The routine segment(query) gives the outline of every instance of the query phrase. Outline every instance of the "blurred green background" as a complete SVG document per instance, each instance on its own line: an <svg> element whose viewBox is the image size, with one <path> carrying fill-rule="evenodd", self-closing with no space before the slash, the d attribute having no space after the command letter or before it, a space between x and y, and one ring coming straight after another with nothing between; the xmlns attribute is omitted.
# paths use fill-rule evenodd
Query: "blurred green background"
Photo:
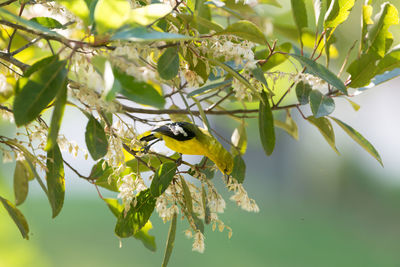
<svg viewBox="0 0 400 267"><path fill-rule="evenodd" d="M204 255L191 251L192 241L187 239L183 233L187 226L185 222L179 220L175 248L168 266L270 266L274 267L311 266L369 266L373 267L400 266L400 140L398 136L400 129L400 108L398 104L400 79L396 79L381 86L376 87L353 99L363 107L356 113L348 103L340 99L336 101L337 109L333 115L341 119L362 133L376 148L383 157L384 169L336 126L337 145L342 156L337 156L314 127L306 122L294 112L293 117L299 125L300 140L296 142L285 133L277 129L277 145L272 156L267 157L261 149L255 120L248 127L249 149L245 156L247 174L244 184L251 198L256 200L260 208L260 214L248 213L236 207L231 201L219 177L214 178L219 191L227 200L227 208L221 219L233 229L233 236L229 240L226 232L212 232L210 225L205 231L206 249ZM139 241L132 239L123 240L121 249L114 233L115 219L98 195L93 186L81 180L66 168L66 198L63 210L57 218L51 220L51 210L48 202L34 181L30 183L30 193L27 200L20 208L27 218L30 228L30 241L23 240L4 208L0 207L0 267L51 266L67 267L106 266L159 266L162 261L168 228L156 215L152 215L153 228L149 233L156 236L157 252L153 253L144 248ZM80 122L82 115L69 108L61 130L71 140L84 144L84 121ZM13 201L12 182L14 163L0 163L0 195ZM82 155L76 159L66 156L67 161L76 166L83 173L89 173L91 162L82 160ZM349 26L345 31L338 32L341 41L336 44L340 52L353 43L345 37L352 33ZM235 125L224 125L224 121L216 119L213 123L223 135L229 137ZM14 130L7 124L0 122L0 134ZM360 22L355 14L346 25ZM290 17L283 11L282 20ZM399 32L398 26L394 31Z"/></svg>

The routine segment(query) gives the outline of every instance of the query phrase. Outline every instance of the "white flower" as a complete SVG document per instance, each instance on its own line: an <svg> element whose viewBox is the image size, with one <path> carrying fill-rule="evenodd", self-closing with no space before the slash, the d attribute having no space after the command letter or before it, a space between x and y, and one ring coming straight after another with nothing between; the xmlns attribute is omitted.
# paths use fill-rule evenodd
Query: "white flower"
<svg viewBox="0 0 400 267"><path fill-rule="evenodd" d="M13 160L13 159L10 152L6 150L1 151L3 152L3 163L5 163L12 162Z"/></svg>
<svg viewBox="0 0 400 267"><path fill-rule="evenodd" d="M196 231L195 235L194 233L194 241L192 247L192 251L196 251L200 253L203 253L205 249L204 239L204 235L199 231Z"/></svg>
<svg viewBox="0 0 400 267"><path fill-rule="evenodd" d="M120 193L118 194L118 198L121 198L124 205L124 208L125 212L129 211L131 202L135 196L135 190L136 188L134 180L132 174L128 174L130 175L126 175L121 179L122 183L119 187L118 189Z"/></svg>
<svg viewBox="0 0 400 267"><path fill-rule="evenodd" d="M231 190L235 191L235 195L231 196L230 200L235 201L238 206L247 211L252 212L259 212L259 208L254 199L249 198L247 193L242 184L240 184L235 181L232 181L235 179L231 179L230 183L228 185L229 190Z"/></svg>

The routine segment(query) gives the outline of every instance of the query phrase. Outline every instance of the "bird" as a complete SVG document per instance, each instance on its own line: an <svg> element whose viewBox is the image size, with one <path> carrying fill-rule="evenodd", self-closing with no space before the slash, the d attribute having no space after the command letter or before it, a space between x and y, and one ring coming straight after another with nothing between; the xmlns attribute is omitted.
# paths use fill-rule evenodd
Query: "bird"
<svg viewBox="0 0 400 267"><path fill-rule="evenodd" d="M187 122L174 122L172 123L168 123L151 131L150 133L140 138L140 141L144 141L149 142L154 140L158 141L163 140L166 146L172 150L182 154L193 155L201 155L205 156L215 163L219 170L224 174L229 175L233 169L233 156L223 147L221 143L206 130L197 126L197 125ZM154 141L150 146L155 143Z"/></svg>

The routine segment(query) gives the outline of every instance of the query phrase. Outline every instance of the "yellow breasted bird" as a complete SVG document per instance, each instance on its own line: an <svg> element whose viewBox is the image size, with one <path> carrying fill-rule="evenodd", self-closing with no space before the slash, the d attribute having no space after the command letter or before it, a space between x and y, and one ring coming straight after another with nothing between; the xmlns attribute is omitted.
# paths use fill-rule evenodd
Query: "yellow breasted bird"
<svg viewBox="0 0 400 267"><path fill-rule="evenodd" d="M233 159L231 154L207 131L191 123L185 122L175 122L173 123L169 123L162 126L151 131L152 133L141 138L140 141L164 140L166 146L172 150L182 154L195 155L203 155L213 161L222 173L229 175L232 171L233 167Z"/></svg>

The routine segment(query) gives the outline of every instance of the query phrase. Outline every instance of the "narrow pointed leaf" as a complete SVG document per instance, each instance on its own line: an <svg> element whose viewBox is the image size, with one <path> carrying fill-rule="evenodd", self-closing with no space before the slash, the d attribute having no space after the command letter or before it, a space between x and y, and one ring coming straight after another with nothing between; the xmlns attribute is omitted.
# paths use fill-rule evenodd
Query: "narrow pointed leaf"
<svg viewBox="0 0 400 267"><path fill-rule="evenodd" d="M156 197L160 196L168 187L174 177L177 168L176 163L172 162L166 162L161 165L156 171L150 187L150 191L153 196Z"/></svg>
<svg viewBox="0 0 400 267"><path fill-rule="evenodd" d="M28 240L29 238L29 234L28 236L29 231L29 227L27 222L24 216L19 209L18 209L9 201L0 196L0 200L4 207L7 211L9 215L15 223L17 226L23 238Z"/></svg>
<svg viewBox="0 0 400 267"><path fill-rule="evenodd" d="M303 66L307 67L308 72L309 72L314 75L317 76L325 81L335 87L344 94L347 95L347 89L343 82L334 74L328 69L324 66L306 57L294 54L290 54L290 57L291 56L298 60Z"/></svg>
<svg viewBox="0 0 400 267"><path fill-rule="evenodd" d="M379 154L372 144L367 140L358 132L350 126L347 124L336 118L332 117L329 117L333 120L345 131L348 135L362 147L371 155L383 166L383 163Z"/></svg>
<svg viewBox="0 0 400 267"><path fill-rule="evenodd" d="M98 121L92 116L90 116L86 127L85 138L86 144L89 152L91 156L94 160L97 160L101 158L106 155L108 149L108 145L107 138L105 134L104 129Z"/></svg>
<svg viewBox="0 0 400 267"><path fill-rule="evenodd" d="M28 185L30 173L26 165L23 161L16 161L16 165L14 173L14 181L13 179L14 185L15 205L19 205L23 203L28 195L28 191L29 187Z"/></svg>
<svg viewBox="0 0 400 267"><path fill-rule="evenodd" d="M62 119L67 99L67 84L68 83L64 82L64 86L61 88L56 97L56 99L54 103L54 108L52 117L50 125L48 132L47 143L45 149L47 151L53 147L57 142L58 135L61 124Z"/></svg>
<svg viewBox="0 0 400 267"><path fill-rule="evenodd" d="M335 108L335 104L333 99L324 95L319 91L317 90L313 90L310 94L310 104L312 112L316 118L318 118L329 115L333 112Z"/></svg>
<svg viewBox="0 0 400 267"><path fill-rule="evenodd" d="M175 212L171 221L167 239L166 247L162 264L162 265L160 266L165 267L167 266L173 250L175 242L176 231L177 219L177 215Z"/></svg>
<svg viewBox="0 0 400 267"><path fill-rule="evenodd" d="M294 18L295 23L298 29L299 35L300 37L302 34L302 29L307 27L308 25L307 12L306 7L305 0L291 0L292 14Z"/></svg>
<svg viewBox="0 0 400 267"><path fill-rule="evenodd" d="M275 145L275 138L274 121L272 111L269 102L268 98L264 90L261 94L264 101L260 101L259 110L259 114L258 118L259 124L259 129L261 142L263 146L264 150L267 155L271 155L274 149Z"/></svg>
<svg viewBox="0 0 400 267"><path fill-rule="evenodd" d="M32 21L41 25L47 28L52 29L63 29L67 28L60 23L60 22L55 19L48 17L36 17L29 20Z"/></svg>
<svg viewBox="0 0 400 267"><path fill-rule="evenodd" d="M325 139L327 142L338 155L339 153L335 144L335 136L334 131L332 125L329 120L323 117L319 118L315 118L314 116L311 116L306 119L310 122L310 123L316 127Z"/></svg>
<svg viewBox="0 0 400 267"><path fill-rule="evenodd" d="M182 177L180 178L181 182L182 188L184 195L185 206L187 210L189 213L193 213L193 209L192 198L189 188L184 178Z"/></svg>
<svg viewBox="0 0 400 267"><path fill-rule="evenodd" d="M63 206L65 193L65 183L63 162L62 155L59 148L56 143L47 153L47 161L46 165L47 169L46 177L47 181L48 196L52 209L52 216L53 218L57 216L61 210Z"/></svg>

